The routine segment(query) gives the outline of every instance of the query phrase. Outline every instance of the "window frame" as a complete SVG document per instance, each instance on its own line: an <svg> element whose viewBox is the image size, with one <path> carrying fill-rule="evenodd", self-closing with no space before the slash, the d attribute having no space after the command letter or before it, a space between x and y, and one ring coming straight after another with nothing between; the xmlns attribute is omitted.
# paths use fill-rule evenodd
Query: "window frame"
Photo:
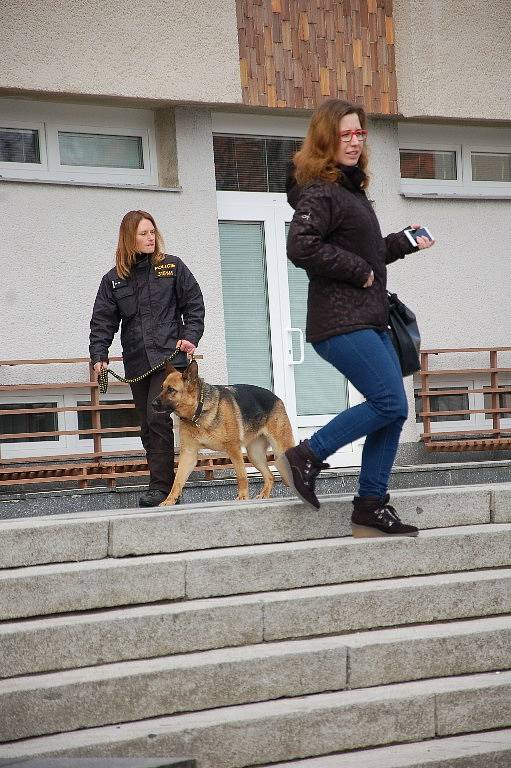
<svg viewBox="0 0 511 768"><path fill-rule="evenodd" d="M95 106L89 107L79 104L68 104L0 99L0 124L8 128L27 128L39 130L40 164L0 162L0 177L9 180L24 180L58 182L144 186L158 186L156 136L154 114L151 110ZM58 131L82 133L141 137L144 167L139 169L63 165L60 160Z"/></svg>
<svg viewBox="0 0 511 768"><path fill-rule="evenodd" d="M40 163L24 163L4 161L0 160L0 175L7 176L3 171L23 171L33 173L38 173L40 172L47 173L48 169L47 156L47 147L45 126L44 122L35 120L33 121L15 121L8 118L6 120L0 115L0 128L38 131Z"/></svg>
<svg viewBox="0 0 511 768"><path fill-rule="evenodd" d="M398 126L398 149L421 151L456 151L457 180L427 179L400 179L401 196L415 198L511 199L511 182L473 181L472 176L471 152L475 151L493 153L509 153L511 144L511 129L491 126L444 125L427 123L400 122Z"/></svg>
<svg viewBox="0 0 511 768"><path fill-rule="evenodd" d="M81 177L94 176L108 181L112 176L117 177L121 176L128 181L132 179L138 183L143 179L140 177L147 177L147 182L152 184L150 162L151 157L149 131L141 129L122 128L122 133L115 131L106 126L95 126L79 124L69 124L55 123L52 129L50 148L51 155L55 162L57 173L62 173L67 178L77 175ZM142 169L135 169L112 167L84 166L66 165L61 162L60 153L59 132L83 133L96 135L121 136L134 136L142 138L142 153L144 165Z"/></svg>
<svg viewBox="0 0 511 768"><path fill-rule="evenodd" d="M401 177L401 182L406 182L406 186L412 188L416 186L422 188L424 187L434 189L439 185L449 184L460 188L462 187L464 175L463 170L462 145L454 143L442 143L438 142L438 146L408 146L409 142L405 142L399 144L399 150L412 151L419 153L424 152L436 152L440 151L447 152L455 152L456 171L457 179L423 179L407 178Z"/></svg>
<svg viewBox="0 0 511 768"><path fill-rule="evenodd" d="M279 136L271 134L250 134L220 133L213 130L213 147L214 155L215 177L216 180L216 166L214 146L214 142L215 138L222 138L246 140L257 140L265 142L264 147L265 164L264 166L266 186L269 187L265 190L247 189L228 189L216 187L216 192L233 192L247 194L245 193L276 194L286 194L284 189L278 192L269 190L270 182L270 178L268 164L268 147L266 142L273 140L280 141L285 141L302 142L302 138L294 136ZM240 173L238 165L236 165L236 176L239 188ZM236 144L233 151L236 155Z"/></svg>
<svg viewBox="0 0 511 768"><path fill-rule="evenodd" d="M471 184L476 185L482 188L491 187L496 189L503 188L503 184L506 188L511 188L511 181L499 181L495 180L487 181L473 180L472 153L493 154L507 154L511 156L511 143L507 148L503 146L495 147L491 147L479 145L466 145L466 159L467 167L466 172L470 174L469 176Z"/></svg>
<svg viewBox="0 0 511 768"><path fill-rule="evenodd" d="M2 459L27 458L48 455L61 455L69 452L68 435L58 435L56 440L25 441L21 440L1 444L1 453ZM37 394L12 394L5 392L2 398L3 402L17 405L20 409L26 407L30 403L36 403L44 399L45 402L55 402L57 408L65 406L65 394L56 387L54 390L44 390L39 398ZM65 418L66 414L58 411L55 415L57 420L57 431L67 430Z"/></svg>
<svg viewBox="0 0 511 768"><path fill-rule="evenodd" d="M139 450L142 454L144 451L140 435L134 432L132 437L126 437L106 438L102 436L101 445L104 452L128 450ZM80 439L80 435L68 435L68 453L84 453L93 452L93 435ZM132 400L130 388L127 386L120 391L110 392L101 395L101 405L111 405L118 401ZM76 407L79 401L90 401L91 394L89 389L77 389L70 393L64 393L65 406ZM66 430L78 430L78 411L69 411L65 413Z"/></svg>

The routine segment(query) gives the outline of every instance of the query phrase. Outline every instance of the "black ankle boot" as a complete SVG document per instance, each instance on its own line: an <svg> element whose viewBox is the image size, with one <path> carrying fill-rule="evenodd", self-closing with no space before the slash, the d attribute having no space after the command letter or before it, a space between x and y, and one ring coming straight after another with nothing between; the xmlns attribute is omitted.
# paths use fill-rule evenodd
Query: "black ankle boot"
<svg viewBox="0 0 511 768"><path fill-rule="evenodd" d="M355 497L353 501L352 528L353 537L367 537L400 536L417 537L419 528L402 523L395 509L389 504L390 498L388 493L383 500L375 496Z"/></svg>
<svg viewBox="0 0 511 768"><path fill-rule="evenodd" d="M320 509L320 503L315 494L315 483L320 470L329 468L328 464L322 462L314 453L310 448L306 440L298 444L298 446L288 449L282 457L282 463L287 471L285 479L303 501L317 509Z"/></svg>
<svg viewBox="0 0 511 768"><path fill-rule="evenodd" d="M167 497L169 494L158 489L149 489L140 496L139 501L139 507L152 507L159 506Z"/></svg>

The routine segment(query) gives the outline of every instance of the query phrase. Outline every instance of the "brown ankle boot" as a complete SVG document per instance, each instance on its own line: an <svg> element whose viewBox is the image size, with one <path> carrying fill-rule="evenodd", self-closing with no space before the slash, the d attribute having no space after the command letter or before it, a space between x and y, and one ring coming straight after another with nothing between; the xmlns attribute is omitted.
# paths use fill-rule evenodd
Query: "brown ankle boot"
<svg viewBox="0 0 511 768"><path fill-rule="evenodd" d="M329 465L321 461L310 448L306 440L298 444L298 446L288 449L281 458L283 467L286 471L286 480L290 486L305 503L317 509L320 509L320 503L315 494L315 485L316 479L322 469L328 469Z"/></svg>
<svg viewBox="0 0 511 768"><path fill-rule="evenodd" d="M390 498L388 493L383 499L373 496L355 497L353 501L352 528L352 536L357 537L371 537L398 536L417 537L419 528L402 523L394 507L389 504Z"/></svg>

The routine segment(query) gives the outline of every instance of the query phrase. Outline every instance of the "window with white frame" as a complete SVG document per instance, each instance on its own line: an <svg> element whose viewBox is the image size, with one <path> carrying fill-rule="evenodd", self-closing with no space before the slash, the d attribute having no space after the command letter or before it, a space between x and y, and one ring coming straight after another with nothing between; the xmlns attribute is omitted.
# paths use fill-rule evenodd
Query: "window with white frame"
<svg viewBox="0 0 511 768"><path fill-rule="evenodd" d="M58 403L53 401L37 402L26 402L21 400L17 402L0 402L0 445L15 444L21 440L25 442L48 442L58 441L58 435L53 433L58 432L58 415L56 410ZM44 433L40 436L30 436L34 433Z"/></svg>
<svg viewBox="0 0 511 768"><path fill-rule="evenodd" d="M153 111L145 110L23 101L0 99L0 178L110 184L157 185L156 147Z"/></svg>
<svg viewBox="0 0 511 768"><path fill-rule="evenodd" d="M468 410L470 406L469 401L468 386L452 386L448 385L441 387L429 387L429 391L434 391L439 393L429 397L429 406L430 412L437 412L444 413L448 411L457 411ZM448 421L470 421L470 414L452 413L448 415L430 416L430 423L440 422L444 423ZM424 402L420 394L420 388L416 387L414 392L415 396L415 410L417 423L422 423L423 419L422 413L424 406ZM453 394L453 390L459 390L459 394ZM442 394L443 390L447 391L451 394Z"/></svg>
<svg viewBox="0 0 511 768"><path fill-rule="evenodd" d="M92 418L90 409L90 392L86 390L71 391L54 389L45 391L44 398L26 394L4 394L0 407L0 455L4 459L85 453L93 451L93 434L78 435L75 431L92 429ZM127 390L123 396L122 392L103 395L100 403L110 407L100 411L101 428L111 428L118 431L102 433L102 447L103 451L142 450L137 415ZM127 427L136 429L123 430Z"/></svg>
<svg viewBox="0 0 511 768"><path fill-rule="evenodd" d="M399 127L399 145L402 194L408 197L511 198L511 128L420 124L416 123L401 123Z"/></svg>
<svg viewBox="0 0 511 768"><path fill-rule="evenodd" d="M300 149L302 139L282 137L229 135L213 134L213 140L216 186L218 191L285 192L287 167L295 152Z"/></svg>
<svg viewBox="0 0 511 768"><path fill-rule="evenodd" d="M11 394L3 393L0 405L0 450L2 459L48 455L56 455L65 453L68 449L67 442L68 436L58 433L66 429L65 414L62 410L64 406L64 397L62 393L56 390L46 390L43 396L36 396L28 394Z"/></svg>

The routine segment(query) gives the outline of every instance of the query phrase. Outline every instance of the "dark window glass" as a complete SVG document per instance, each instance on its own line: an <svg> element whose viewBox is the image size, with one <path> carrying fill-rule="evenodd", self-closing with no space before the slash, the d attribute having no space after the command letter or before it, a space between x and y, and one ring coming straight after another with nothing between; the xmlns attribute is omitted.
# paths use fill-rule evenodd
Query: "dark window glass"
<svg viewBox="0 0 511 768"><path fill-rule="evenodd" d="M285 192L285 187L287 165L301 144L293 139L275 139L271 138L266 140L268 175L268 191L273 192Z"/></svg>
<svg viewBox="0 0 511 768"><path fill-rule="evenodd" d="M511 393L498 393L498 403L497 408L503 408L510 407L510 412L503 412L499 414L501 418L511 418ZM492 408L492 393L488 393L484 395L484 408ZM493 413L485 413L485 418L492 419Z"/></svg>
<svg viewBox="0 0 511 768"><path fill-rule="evenodd" d="M469 410L469 401L468 394L465 387L448 387L449 390L456 389L463 390L459 395L431 395L429 400L430 402L430 411L434 412L441 411L448 411ZM462 414L458 415L430 416L430 422L461 421L465 421L470 420L470 414ZM421 412L424 409L423 400L419 395L419 390L415 390L415 400L416 422L422 422L423 418ZM430 391L441 391L441 388L430 388Z"/></svg>
<svg viewBox="0 0 511 768"><path fill-rule="evenodd" d="M266 164L265 143L264 139L244 137L236 137L235 142L235 160L237 175L238 191L259 191L263 192L267 191L267 179Z"/></svg>
<svg viewBox="0 0 511 768"><path fill-rule="evenodd" d="M58 422L57 413L28 413L26 414L8 414L0 415L0 442L4 444L13 443L47 441L58 441L58 436L28 437L17 439L13 438L3 439L1 435L6 434L21 434L33 432L50 432L58 430ZM57 408L57 402L47 402L45 403L14 403L0 404L0 410L38 409L49 408Z"/></svg>
<svg viewBox="0 0 511 768"><path fill-rule="evenodd" d="M237 181L237 174L235 154L234 137L228 136L214 136L214 156L215 164L216 186L217 190L238 190Z"/></svg>
<svg viewBox="0 0 511 768"><path fill-rule="evenodd" d="M139 426L140 424L135 409L121 408L100 411L101 429ZM78 429L83 430L92 429L92 411L78 411ZM101 434L102 439L109 438L123 438L127 437L131 438L139 436L137 432L115 432ZM120 400L103 404L111 405L118 404L131 404L132 400ZM78 438L82 440L93 439L93 434L81 434ZM91 406L90 401L81 401L76 404L79 406Z"/></svg>
<svg viewBox="0 0 511 768"><path fill-rule="evenodd" d="M472 152L471 160L472 166L472 177L473 181L486 181L511 182L511 153L490 153Z"/></svg>
<svg viewBox="0 0 511 768"><path fill-rule="evenodd" d="M450 151L414 150L402 149L400 152L400 166L401 178L414 179L423 179L456 180L457 176L456 161L456 152Z"/></svg>
<svg viewBox="0 0 511 768"><path fill-rule="evenodd" d="M300 139L216 135L213 137L216 181L216 189L225 191L285 192L286 171L287 165L301 145Z"/></svg>
<svg viewBox="0 0 511 768"><path fill-rule="evenodd" d="M29 163L40 163L39 131L30 129L0 128L0 162Z"/></svg>

